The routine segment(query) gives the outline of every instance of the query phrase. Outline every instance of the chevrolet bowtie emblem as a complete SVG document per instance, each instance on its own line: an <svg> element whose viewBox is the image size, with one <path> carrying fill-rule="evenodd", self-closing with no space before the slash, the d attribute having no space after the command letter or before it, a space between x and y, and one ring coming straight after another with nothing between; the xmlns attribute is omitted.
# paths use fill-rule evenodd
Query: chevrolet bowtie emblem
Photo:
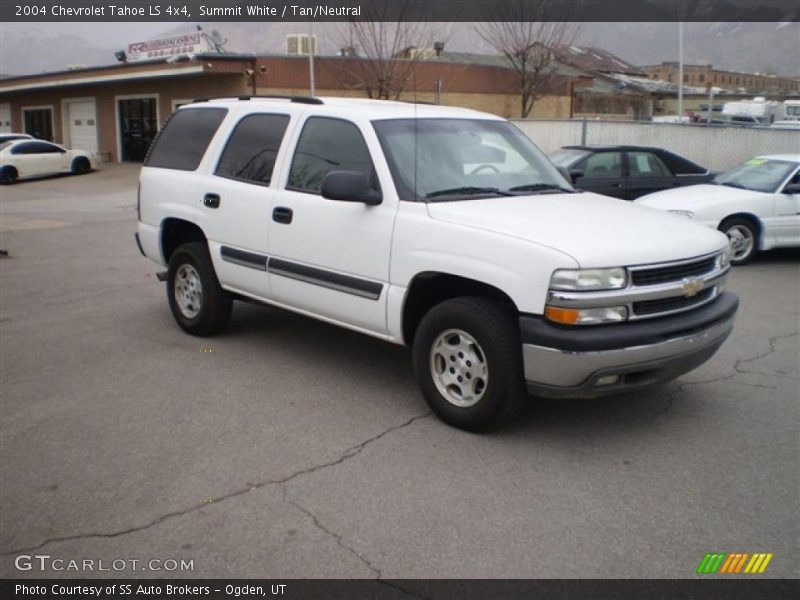
<svg viewBox="0 0 800 600"><path fill-rule="evenodd" d="M703 281L697 278L687 278L683 280L683 284L681 289L684 296L690 298L696 295L703 290L704 286Z"/></svg>

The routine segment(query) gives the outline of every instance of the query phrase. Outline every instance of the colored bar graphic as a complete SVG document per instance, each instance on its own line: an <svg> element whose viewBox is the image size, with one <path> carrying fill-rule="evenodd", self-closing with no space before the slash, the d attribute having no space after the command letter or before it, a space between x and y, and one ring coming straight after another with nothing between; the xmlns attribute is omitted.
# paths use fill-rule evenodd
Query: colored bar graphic
<svg viewBox="0 0 800 600"><path fill-rule="evenodd" d="M713 574L717 573L724 574L762 574L773 557L773 553L707 553L697 568L696 573L701 574Z"/></svg>

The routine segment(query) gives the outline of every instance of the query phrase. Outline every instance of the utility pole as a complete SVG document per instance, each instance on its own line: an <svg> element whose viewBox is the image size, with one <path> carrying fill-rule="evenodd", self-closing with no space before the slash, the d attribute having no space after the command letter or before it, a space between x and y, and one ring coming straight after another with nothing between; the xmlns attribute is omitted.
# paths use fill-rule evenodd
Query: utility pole
<svg viewBox="0 0 800 600"><path fill-rule="evenodd" d="M683 114L683 70L684 65L683 60L683 23L679 21L678 26L679 65L678 74L678 122L681 122Z"/></svg>
<svg viewBox="0 0 800 600"><path fill-rule="evenodd" d="M308 46L309 50L309 68L310 90L310 96L316 96L315 87L315 75L314 60L315 46L313 32L313 22L309 22L309 42Z"/></svg>

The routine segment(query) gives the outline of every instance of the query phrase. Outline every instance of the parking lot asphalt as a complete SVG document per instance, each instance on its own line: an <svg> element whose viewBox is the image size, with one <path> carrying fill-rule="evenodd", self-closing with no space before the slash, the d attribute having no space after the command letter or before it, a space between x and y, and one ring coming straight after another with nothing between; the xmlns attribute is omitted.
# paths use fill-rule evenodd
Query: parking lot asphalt
<svg viewBox="0 0 800 600"><path fill-rule="evenodd" d="M408 350L289 313L237 303L229 328L220 336L202 340L182 333L171 319L157 266L140 256L134 243L136 166L107 166L90 175L25 182L0 189L0 246L10 256L0 259L0 575L4 577L186 577L365 578L692 577L706 552L767 552L775 554L762 578L798 576L800 528L798 417L798 331L800 251L772 252L733 272L728 287L742 298L734 334L711 361L678 381L647 392L589 400L533 402L515 423L489 435L475 435L452 429L431 416L415 385ZM192 571L145 570L128 562L121 571L17 570L18 555L47 555L56 560L192 560Z"/></svg>

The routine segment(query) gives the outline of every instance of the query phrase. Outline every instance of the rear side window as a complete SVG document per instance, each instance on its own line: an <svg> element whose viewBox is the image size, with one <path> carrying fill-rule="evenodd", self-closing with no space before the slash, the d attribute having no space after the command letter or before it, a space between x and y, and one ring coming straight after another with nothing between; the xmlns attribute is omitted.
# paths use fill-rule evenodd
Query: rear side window
<svg viewBox="0 0 800 600"><path fill-rule="evenodd" d="M154 142L144 165L147 166L192 171L197 168L211 140L228 111L224 108L198 108L178 110L172 115Z"/></svg>
<svg viewBox="0 0 800 600"><path fill-rule="evenodd" d="M376 180L370 155L362 134L356 125L350 122L338 119L319 117L312 117L306 122L297 145L290 172L287 189L316 193L320 193L322 181L328 172L335 170L361 171L371 182Z"/></svg>
<svg viewBox="0 0 800 600"><path fill-rule="evenodd" d="M265 185L270 183L276 158L290 118L285 115L261 114L252 114L245 117L237 124L226 145L217 167L215 175Z"/></svg>

